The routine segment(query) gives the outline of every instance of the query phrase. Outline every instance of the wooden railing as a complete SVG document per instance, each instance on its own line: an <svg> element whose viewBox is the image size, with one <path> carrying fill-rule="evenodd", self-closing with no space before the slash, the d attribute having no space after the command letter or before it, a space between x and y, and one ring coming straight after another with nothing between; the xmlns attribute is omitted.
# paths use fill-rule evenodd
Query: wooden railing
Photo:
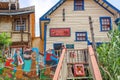
<svg viewBox="0 0 120 80"><path fill-rule="evenodd" d="M90 72L92 75L90 78L94 80L102 80L101 74L96 60L93 50L92 46L89 46L88 49L84 49L72 50L68 50L66 51L65 49L63 50L58 64L55 74L53 78L53 80L67 80L68 74L69 73L70 73L67 68L68 65L66 64L70 63L74 63L73 64L77 63L88 64L89 69L90 67ZM72 57L71 52L73 52L75 54L76 58L72 58L70 60L70 57Z"/></svg>
<svg viewBox="0 0 120 80"><path fill-rule="evenodd" d="M86 49L68 49L66 53L66 57L67 63L73 63L71 64L75 63L73 64L78 63L87 63L88 59L88 50Z"/></svg>
<svg viewBox="0 0 120 80"><path fill-rule="evenodd" d="M87 61L87 56L88 50L86 49L78 49L74 50L70 49L72 50L67 50L63 49L62 54L61 54L59 62L54 76L53 80L66 80L68 76L68 72L69 72L67 68L68 68L68 63L75 63L73 64L78 63L87 63L88 59Z"/></svg>
<svg viewBox="0 0 120 80"><path fill-rule="evenodd" d="M67 74L67 64L65 60L66 59L64 59L66 54L64 53L66 53L66 49L64 49L63 48L62 53L60 57L59 62L57 68L55 72L55 74L53 78L53 80L66 80L67 76L66 78Z"/></svg>
<svg viewBox="0 0 120 80"><path fill-rule="evenodd" d="M102 80L102 77L97 63L94 52L92 46L88 46L89 53L88 57L89 55L88 59L91 72L93 76L94 80Z"/></svg>

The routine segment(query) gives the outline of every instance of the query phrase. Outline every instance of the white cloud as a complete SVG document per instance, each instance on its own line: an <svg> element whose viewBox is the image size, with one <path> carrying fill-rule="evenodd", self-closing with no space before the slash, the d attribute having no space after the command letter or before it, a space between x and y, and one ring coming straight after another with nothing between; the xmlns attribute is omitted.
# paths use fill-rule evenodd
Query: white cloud
<svg viewBox="0 0 120 80"><path fill-rule="evenodd" d="M35 6L36 18L36 36L39 36L39 32L40 34L39 29L39 18L43 15L54 5L55 5L56 2L58 2L58 0L36 0Z"/></svg>
<svg viewBox="0 0 120 80"><path fill-rule="evenodd" d="M35 5L35 0L19 0L20 4L19 2L20 6L20 8L31 6Z"/></svg>

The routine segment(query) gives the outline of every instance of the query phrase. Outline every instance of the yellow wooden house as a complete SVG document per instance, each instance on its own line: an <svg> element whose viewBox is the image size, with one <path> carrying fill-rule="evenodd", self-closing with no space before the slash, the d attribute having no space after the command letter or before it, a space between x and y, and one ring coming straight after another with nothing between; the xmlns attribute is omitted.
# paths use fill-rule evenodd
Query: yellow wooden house
<svg viewBox="0 0 120 80"><path fill-rule="evenodd" d="M64 46L69 49L74 49L87 48L87 47L92 41L90 25L89 16L91 16L92 20L92 24L93 28L94 38L97 45L101 44L103 42L109 42L107 35L107 32L110 30L114 29L116 26L115 22L117 23L120 19L119 20L120 14L120 10L118 9L106 0L61 0L56 4L47 12L40 18L40 45L41 43L40 51L42 52L50 48L57 50L61 49L62 45L66 45Z"/></svg>
<svg viewBox="0 0 120 80"><path fill-rule="evenodd" d="M11 47L17 47L30 46L32 45L32 41L35 36L35 7L33 6L23 8L19 8L19 1L17 0L0 0L0 33L6 32L6 33L10 34L11 40L12 38L12 43Z"/></svg>

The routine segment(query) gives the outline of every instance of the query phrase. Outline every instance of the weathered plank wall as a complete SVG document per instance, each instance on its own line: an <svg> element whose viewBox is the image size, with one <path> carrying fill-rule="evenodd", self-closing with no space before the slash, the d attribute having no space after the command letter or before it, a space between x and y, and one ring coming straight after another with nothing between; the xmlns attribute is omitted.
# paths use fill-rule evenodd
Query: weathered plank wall
<svg viewBox="0 0 120 80"><path fill-rule="evenodd" d="M0 32L5 31L5 32L9 31L7 32L11 31L12 27L12 19L9 15L8 17L6 16L0 16Z"/></svg>
<svg viewBox="0 0 120 80"><path fill-rule="evenodd" d="M90 30L89 21L88 17L90 16L92 17L94 30L95 36L95 41L98 42L108 41L107 35L106 33L108 32L101 32L100 29L100 24L99 17L106 16L108 16L112 18L112 24L114 27L114 17L107 11L103 8L97 4L92 0L84 0L85 6L85 10L81 11L74 11L74 0L68 0L64 3L48 17L51 19L50 22L47 27L47 49L52 48L53 48L53 43L61 42L65 44L76 44L73 46L77 49L82 48L87 48L87 41L85 42L86 41L76 42L75 39L75 32L77 32L86 31L88 34L88 38L91 42L91 35ZM71 36L69 37L52 37L48 36L51 34L49 32L50 28L71 28ZM63 21L63 15L62 17L63 11L64 8L65 10L65 21Z"/></svg>
<svg viewBox="0 0 120 80"><path fill-rule="evenodd" d="M30 14L30 31L32 39L35 37L35 13L31 13L33 14Z"/></svg>
<svg viewBox="0 0 120 80"><path fill-rule="evenodd" d="M11 34L10 36L11 36L13 42L20 41L21 41L21 33L18 31L14 31L15 23L14 19L15 20L16 19L20 19L20 17L23 17L21 18L26 19L26 30L24 31L25 33L23 33L23 38L24 36L23 41L28 41L28 34L25 34L28 33L28 26L29 26L28 22L29 16L27 15L22 15L22 16L0 16L0 33L3 32L7 32Z"/></svg>

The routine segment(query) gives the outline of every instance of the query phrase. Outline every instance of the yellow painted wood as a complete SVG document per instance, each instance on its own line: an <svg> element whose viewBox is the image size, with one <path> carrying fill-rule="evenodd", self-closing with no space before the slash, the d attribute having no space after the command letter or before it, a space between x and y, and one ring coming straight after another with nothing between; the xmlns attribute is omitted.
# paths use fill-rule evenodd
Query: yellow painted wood
<svg viewBox="0 0 120 80"><path fill-rule="evenodd" d="M31 13L33 14L30 14L30 29L32 40L35 36L35 13Z"/></svg>
<svg viewBox="0 0 120 80"><path fill-rule="evenodd" d="M50 22L46 20L47 21L41 21L41 25L40 23L41 29L41 33L42 33L40 41L40 51L43 52L44 50L44 31L45 27L44 29L46 23Z"/></svg>

